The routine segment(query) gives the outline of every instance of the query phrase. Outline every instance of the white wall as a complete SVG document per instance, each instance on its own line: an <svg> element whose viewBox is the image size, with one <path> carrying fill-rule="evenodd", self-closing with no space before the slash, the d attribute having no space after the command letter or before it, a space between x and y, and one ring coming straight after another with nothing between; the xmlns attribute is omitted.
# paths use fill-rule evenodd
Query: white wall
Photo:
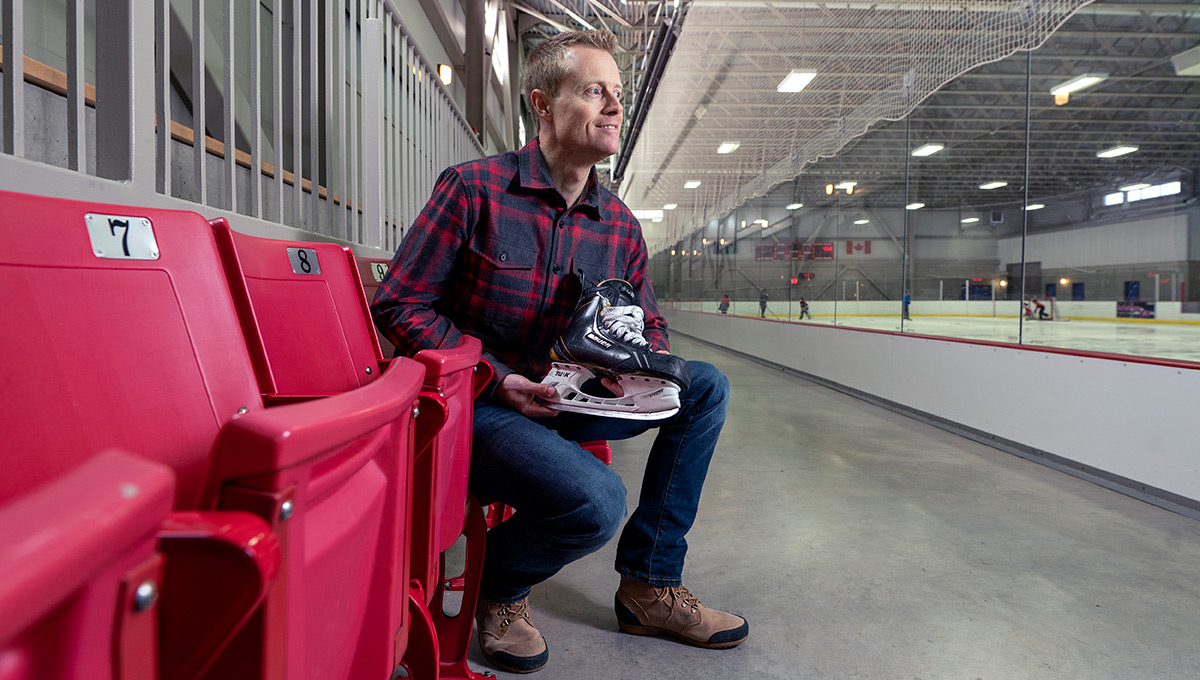
<svg viewBox="0 0 1200 680"><path fill-rule="evenodd" d="M1083 356L1031 347L997 346L816 325L782 323L708 313L666 310L671 330L857 390L1009 441L1200 502L1200 445L1195 432L1196 410L1200 400L1200 370Z"/></svg>
<svg viewBox="0 0 1200 680"><path fill-rule="evenodd" d="M1182 212L1135 221L1115 223L1083 228L1030 234L1026 250L1027 261L1040 261L1043 269L1053 269L1066 267L1111 266L1179 261L1185 259L1188 251L1188 213ZM1019 236L999 239L997 246L1001 266L1020 262L1021 240Z"/></svg>

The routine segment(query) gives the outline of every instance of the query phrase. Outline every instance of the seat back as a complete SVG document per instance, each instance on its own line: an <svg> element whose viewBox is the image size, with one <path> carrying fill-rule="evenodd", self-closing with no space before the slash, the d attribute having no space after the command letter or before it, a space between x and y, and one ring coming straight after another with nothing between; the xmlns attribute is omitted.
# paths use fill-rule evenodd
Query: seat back
<svg viewBox="0 0 1200 680"><path fill-rule="evenodd" d="M111 450L92 457L78 467L0 504L0 660L0 676L7 679L70 680L96 679L149 680L157 677L157 594L162 583L162 556L156 551L155 530L169 512L174 493L174 478L167 467ZM43 453L0 446L0 467L14 459Z"/></svg>
<svg viewBox="0 0 1200 680"><path fill-rule="evenodd" d="M169 466L177 477L175 508L197 508L212 445L220 428L240 410L261 408L261 400L210 227L195 213L87 203L0 191L0 326L1 425L5 449L40 453L11 459L0 479L0 500L47 482L106 448L121 448Z"/></svg>
<svg viewBox="0 0 1200 680"><path fill-rule="evenodd" d="M336 244L266 239L235 232L223 217L212 221L264 395L330 395L363 386L379 377L379 348L374 329L365 321L370 316L351 252Z"/></svg>
<svg viewBox="0 0 1200 680"><path fill-rule="evenodd" d="M360 257L356 256L354 260L368 303L372 302L390 266L390 260L379 258ZM377 331L378 343L381 349L381 358L389 358L395 355L395 348L389 340ZM369 312L367 318L371 318Z"/></svg>

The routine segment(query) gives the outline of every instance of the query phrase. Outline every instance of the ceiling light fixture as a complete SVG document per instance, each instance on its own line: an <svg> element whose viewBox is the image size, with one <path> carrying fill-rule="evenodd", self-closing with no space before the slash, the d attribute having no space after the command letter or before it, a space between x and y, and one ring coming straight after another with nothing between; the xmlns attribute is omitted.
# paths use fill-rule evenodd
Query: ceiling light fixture
<svg viewBox="0 0 1200 680"><path fill-rule="evenodd" d="M989 190L1007 186L1008 182L998 181L994 181L979 185L980 190Z"/></svg>
<svg viewBox="0 0 1200 680"><path fill-rule="evenodd" d="M1171 57L1176 76L1200 76L1200 46L1196 46Z"/></svg>
<svg viewBox="0 0 1200 680"><path fill-rule="evenodd" d="M834 189L846 189L851 190L857 185L857 181L845 181L834 185Z"/></svg>
<svg viewBox="0 0 1200 680"><path fill-rule="evenodd" d="M665 210L673 210L677 208L679 206L675 203L668 203L663 206L664 211Z"/></svg>
<svg viewBox="0 0 1200 680"><path fill-rule="evenodd" d="M968 224L975 223L980 221L980 217L969 217L961 220L960 222L964 224Z"/></svg>
<svg viewBox="0 0 1200 680"><path fill-rule="evenodd" d="M1053 87L1049 90L1051 95L1066 95L1094 85L1104 80L1108 77L1108 73L1089 73L1078 76Z"/></svg>
<svg viewBox="0 0 1200 680"><path fill-rule="evenodd" d="M701 182L700 180L689 180L684 182L684 189L692 189L696 188L700 186Z"/></svg>
<svg viewBox="0 0 1200 680"><path fill-rule="evenodd" d="M788 205L787 205L785 209L790 210L794 210L803 207L803 203L792 203Z"/></svg>
<svg viewBox="0 0 1200 680"><path fill-rule="evenodd" d="M717 151L718 154L728 154L738 149L740 145L740 141L724 141L718 146Z"/></svg>
<svg viewBox="0 0 1200 680"><path fill-rule="evenodd" d="M802 91L817 75L815 72L798 70L794 70L781 81L777 87L777 92L786 92L793 93Z"/></svg>
<svg viewBox="0 0 1200 680"><path fill-rule="evenodd" d="M832 194L834 190L834 186L831 184L827 184L825 189L825 193L828 195Z"/></svg>
<svg viewBox="0 0 1200 680"><path fill-rule="evenodd" d="M944 149L944 145L940 144L928 143L912 151L911 155L918 157L926 157L935 154Z"/></svg>
<svg viewBox="0 0 1200 680"><path fill-rule="evenodd" d="M869 223L870 219L862 218L864 219L855 220L854 223L856 225L860 225Z"/></svg>
<svg viewBox="0 0 1200 680"><path fill-rule="evenodd" d="M634 209L633 211L634 217L640 220L644 220L661 221L663 214L663 210L651 209Z"/></svg>
<svg viewBox="0 0 1200 680"><path fill-rule="evenodd" d="M1097 158L1111 158L1124 155L1138 151L1138 147L1130 145L1119 145L1096 153Z"/></svg>
<svg viewBox="0 0 1200 680"><path fill-rule="evenodd" d="M925 204L920 202L915 202L907 205L904 207L908 210L917 210L925 207Z"/></svg>
<svg viewBox="0 0 1200 680"><path fill-rule="evenodd" d="M438 64L437 69L438 75L441 81L445 85L451 85L453 78L453 68L448 64Z"/></svg>
<svg viewBox="0 0 1200 680"><path fill-rule="evenodd" d="M1147 183L1138 183L1129 185L1118 188L1120 192L1124 192L1129 191L1133 191L1150 187L1151 185Z"/></svg>
<svg viewBox="0 0 1200 680"><path fill-rule="evenodd" d="M1025 207L1025 210L1029 211L1038 210L1043 208L1046 206L1043 204L1036 203L1034 204L1030 204Z"/></svg>

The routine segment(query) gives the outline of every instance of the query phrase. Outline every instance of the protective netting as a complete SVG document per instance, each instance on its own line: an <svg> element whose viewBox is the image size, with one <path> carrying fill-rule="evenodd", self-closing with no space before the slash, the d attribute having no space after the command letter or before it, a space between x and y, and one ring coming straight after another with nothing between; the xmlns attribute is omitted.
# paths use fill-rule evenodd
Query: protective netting
<svg viewBox="0 0 1200 680"><path fill-rule="evenodd" d="M680 211L666 224L644 225L651 252L676 241L748 200L800 175L808 164L833 154L881 120L901 120L932 92L975 67L1039 46L1072 14L1092 0L975 0L968 2L807 2L736 0L695 0L688 9L677 46L665 72L619 191L631 208L656 209L675 203ZM792 70L817 74L801 92L777 92L776 87ZM724 142L738 142L737 152L720 155L716 149Z"/></svg>

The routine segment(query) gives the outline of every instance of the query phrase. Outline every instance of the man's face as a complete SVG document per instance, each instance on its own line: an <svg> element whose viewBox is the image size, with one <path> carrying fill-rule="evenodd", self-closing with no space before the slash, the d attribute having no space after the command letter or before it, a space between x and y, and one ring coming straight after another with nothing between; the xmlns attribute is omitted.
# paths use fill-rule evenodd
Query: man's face
<svg viewBox="0 0 1200 680"><path fill-rule="evenodd" d="M619 71L612 56L602 49L577 46L567 51L564 57L568 67L568 74L560 84L558 95L548 99L550 121L543 120L542 125L552 125L557 144L564 150L590 166L619 151L619 135L623 114L620 98L622 91Z"/></svg>

